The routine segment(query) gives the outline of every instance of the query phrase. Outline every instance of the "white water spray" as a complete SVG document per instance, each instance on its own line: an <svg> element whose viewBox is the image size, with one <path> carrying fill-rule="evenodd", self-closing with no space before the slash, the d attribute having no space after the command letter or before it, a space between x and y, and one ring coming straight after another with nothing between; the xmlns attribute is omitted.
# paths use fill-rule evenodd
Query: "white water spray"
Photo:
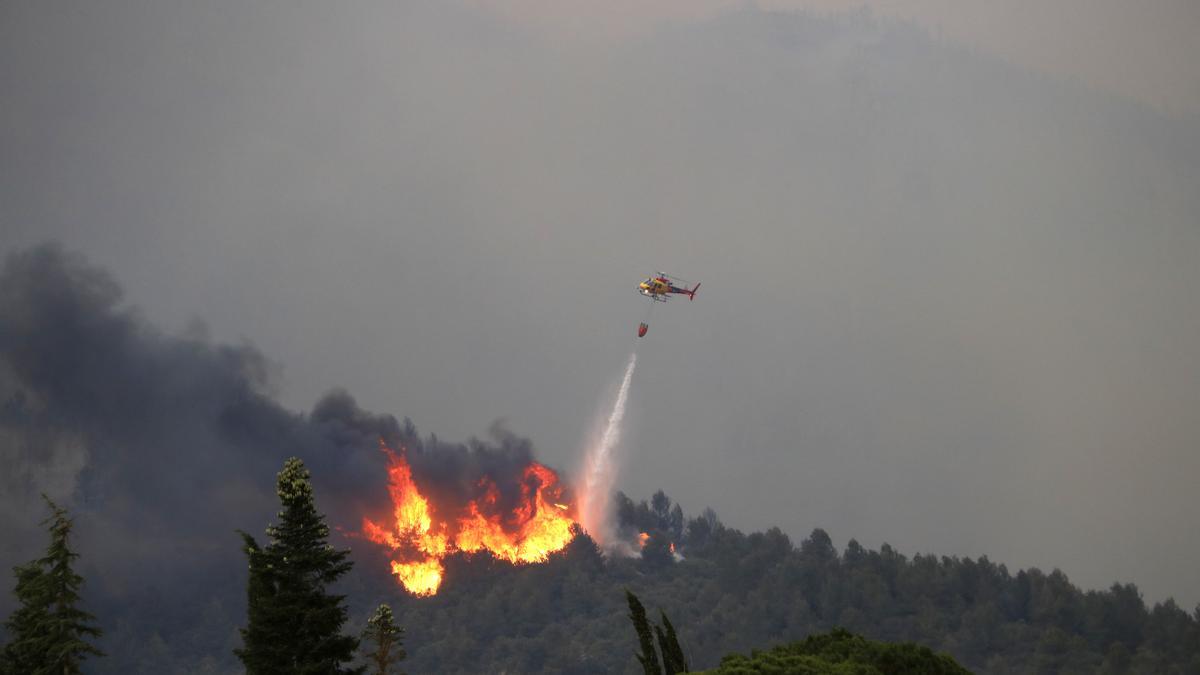
<svg viewBox="0 0 1200 675"><path fill-rule="evenodd" d="M636 350L631 355L613 407L603 432L598 441L589 448L585 461L585 479L579 502L581 524L591 537L603 546L613 540L612 524L609 519L609 503L616 478L616 466L612 455L620 439L621 427L625 412L628 395L637 359Z"/></svg>

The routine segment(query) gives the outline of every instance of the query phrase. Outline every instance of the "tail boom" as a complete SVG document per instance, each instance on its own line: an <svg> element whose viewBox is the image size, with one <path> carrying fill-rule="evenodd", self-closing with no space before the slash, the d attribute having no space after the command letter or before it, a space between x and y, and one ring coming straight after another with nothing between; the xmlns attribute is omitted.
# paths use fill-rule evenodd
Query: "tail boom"
<svg viewBox="0 0 1200 675"><path fill-rule="evenodd" d="M670 293L685 295L694 301L694 296L700 285L698 282L692 289L688 289L685 287L677 287L672 285L668 287Z"/></svg>

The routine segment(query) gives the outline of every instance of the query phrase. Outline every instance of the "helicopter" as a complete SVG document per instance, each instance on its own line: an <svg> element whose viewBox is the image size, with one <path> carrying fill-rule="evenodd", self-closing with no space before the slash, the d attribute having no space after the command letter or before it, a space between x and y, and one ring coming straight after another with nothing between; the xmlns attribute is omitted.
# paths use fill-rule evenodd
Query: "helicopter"
<svg viewBox="0 0 1200 675"><path fill-rule="evenodd" d="M690 300L694 300L695 294L701 283L697 283L691 290L686 287L686 281L659 272L654 276L649 277L638 285L638 292L654 301L666 302L672 294L681 295L686 295Z"/></svg>
<svg viewBox="0 0 1200 675"><path fill-rule="evenodd" d="M666 302L673 295L685 295L692 301L700 285L699 281L689 289L685 281L660 272L656 273L640 283L637 289L639 293L655 302ZM645 321L639 324L637 335L640 339L647 334L649 326Z"/></svg>

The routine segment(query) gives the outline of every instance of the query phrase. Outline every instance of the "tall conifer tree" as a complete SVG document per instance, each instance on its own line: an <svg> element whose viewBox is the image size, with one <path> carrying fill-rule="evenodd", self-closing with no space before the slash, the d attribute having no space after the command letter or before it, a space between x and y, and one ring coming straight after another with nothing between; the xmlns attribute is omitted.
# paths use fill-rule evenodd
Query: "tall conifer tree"
<svg viewBox="0 0 1200 675"><path fill-rule="evenodd" d="M630 610L630 618L638 635L641 652L636 654L638 660L642 665L645 675L661 675L661 669L655 647L653 634L643 606L635 595L626 589L627 600Z"/></svg>
<svg viewBox="0 0 1200 675"><path fill-rule="evenodd" d="M36 643L39 627L44 624L48 613L48 605L41 596L39 584L42 571L35 561L12 568L17 579L14 592L19 604L5 624L10 636L10 642L5 645L0 661L0 673L11 675L34 671L37 663L41 660Z"/></svg>
<svg viewBox="0 0 1200 675"><path fill-rule="evenodd" d="M18 582L14 590L20 605L5 624L10 633L10 641L3 650L3 667L6 672L40 675L69 675L80 672L81 663L88 655L103 656L102 652L84 638L99 637L102 632L92 624L96 618L78 607L83 578L74 571L73 562L79 555L70 549L68 542L73 523L65 511L43 494L52 514L44 523L50 534L50 543L43 557L13 569Z"/></svg>
<svg viewBox="0 0 1200 675"><path fill-rule="evenodd" d="M680 645L674 628L664 611L660 609L660 615L662 619L662 626L654 626L662 654L664 671L665 675L675 675L679 673L689 673L689 668L686 658Z"/></svg>
<svg viewBox="0 0 1200 675"><path fill-rule="evenodd" d="M363 633L364 647L371 650L366 654L373 675L388 675L393 672L392 667L407 656L402 643L404 632L403 628L395 624L393 614L389 604L380 604L373 615L368 621L367 627Z"/></svg>
<svg viewBox="0 0 1200 675"><path fill-rule="evenodd" d="M327 587L352 568L348 550L335 550L326 542L330 530L315 507L309 472L298 458L289 458L278 475L277 492L283 508L278 514L279 524L267 527L269 543L263 548L249 535L242 532L244 551L249 561L248 598L248 626L242 630L243 648L234 650L251 675L282 673L326 674L363 672L342 665L352 660L359 640L340 633L347 616L343 595L329 594Z"/></svg>
<svg viewBox="0 0 1200 675"><path fill-rule="evenodd" d="M645 675L676 675L689 672L689 667L673 626L664 611L660 610L663 625L651 624L647 619L644 607L633 593L626 589L627 602L630 608L630 618L638 635L641 652L634 654L642 665ZM658 650L655 649L654 637L657 637ZM662 658L660 666L659 651Z"/></svg>

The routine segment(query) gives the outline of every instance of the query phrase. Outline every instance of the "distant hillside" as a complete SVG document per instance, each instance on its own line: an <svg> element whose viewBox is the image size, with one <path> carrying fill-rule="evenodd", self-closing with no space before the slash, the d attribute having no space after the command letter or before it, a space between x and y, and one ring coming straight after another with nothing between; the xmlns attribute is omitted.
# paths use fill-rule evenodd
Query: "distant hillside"
<svg viewBox="0 0 1200 675"><path fill-rule="evenodd" d="M689 519L660 491L652 500L635 503L620 494L619 504L624 534L637 543L641 531L648 535L641 557L604 557L590 538L582 534L545 564L518 567L483 556L449 558L443 589L432 598L409 597L389 574L383 550L359 549L356 566L341 589L347 594L357 631L379 601L390 602L406 632L404 670L410 673L499 672L638 673L636 638L627 618L624 589L635 591L653 617L665 609L676 627L690 664L697 670L717 667L724 656L778 647L778 656L797 652L785 644L841 627L870 640L914 643L949 655L974 672L1136 673L1200 671L1200 607L1191 616L1170 600L1147 608L1134 584L1116 584L1106 591L1081 591L1060 571L1020 570L1015 573L990 560L919 555L907 557L886 544L878 551L866 549L853 540L840 553L820 528L797 545L778 529L746 534L723 525L711 510ZM100 599L90 606L109 627L100 646L109 654L88 664L92 672L218 673L241 671L231 650L240 644L237 628L245 624L243 583L235 571L205 588L143 589L120 600Z"/></svg>
<svg viewBox="0 0 1200 675"><path fill-rule="evenodd" d="M1134 584L1116 585L1106 592L1082 592L1060 571L1010 570L990 560L919 555L909 558L889 546L870 551L852 540L842 553L833 548L828 534L819 528L797 546L778 529L749 534L724 526L711 511L693 519L672 518L673 503L660 492L652 502L634 503L622 497L625 532L644 531L650 535L642 558L604 559L585 535L547 564L522 568L481 560L455 560L439 595L426 599L394 599L397 618L407 629L407 672L638 672L635 637L626 617L623 588L635 591L651 614L666 610L695 669L713 668L730 652L747 653L842 627L873 640L915 643L948 653L972 671L983 673L1028 672L1196 672L1200 667L1200 610L1191 616L1170 601L1147 608ZM394 583L360 568L355 575L364 585L349 591L365 611L380 590L374 583ZM675 543L682 560L670 555L669 544Z"/></svg>

